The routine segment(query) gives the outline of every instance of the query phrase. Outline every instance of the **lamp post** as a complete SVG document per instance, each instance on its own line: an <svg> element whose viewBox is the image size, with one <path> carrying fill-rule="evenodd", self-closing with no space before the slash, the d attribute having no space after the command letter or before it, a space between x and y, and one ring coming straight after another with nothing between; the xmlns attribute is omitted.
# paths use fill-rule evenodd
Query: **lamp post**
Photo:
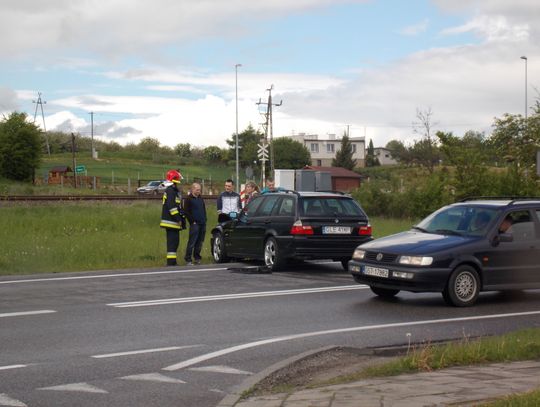
<svg viewBox="0 0 540 407"><path fill-rule="evenodd" d="M236 125L235 142L236 164L236 192L240 192L239 187L239 153L238 130L238 68L242 66L241 64L235 64L235 85L236 117Z"/></svg>
<svg viewBox="0 0 540 407"><path fill-rule="evenodd" d="M527 122L527 115L528 117L527 110L528 110L527 105L527 62L528 60L526 56L521 56L520 59L523 59L525 62L525 119Z"/></svg>

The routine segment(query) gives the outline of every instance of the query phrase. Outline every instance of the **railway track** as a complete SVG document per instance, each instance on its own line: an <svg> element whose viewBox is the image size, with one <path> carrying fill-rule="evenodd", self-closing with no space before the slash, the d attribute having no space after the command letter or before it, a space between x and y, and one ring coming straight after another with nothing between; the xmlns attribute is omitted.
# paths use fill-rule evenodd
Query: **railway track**
<svg viewBox="0 0 540 407"><path fill-rule="evenodd" d="M163 195L129 195L125 194L119 195L106 194L104 195L8 195L0 196L0 202L71 202L94 201L146 201L150 200L161 201ZM211 195L202 195L203 199L207 202L214 202L218 197Z"/></svg>

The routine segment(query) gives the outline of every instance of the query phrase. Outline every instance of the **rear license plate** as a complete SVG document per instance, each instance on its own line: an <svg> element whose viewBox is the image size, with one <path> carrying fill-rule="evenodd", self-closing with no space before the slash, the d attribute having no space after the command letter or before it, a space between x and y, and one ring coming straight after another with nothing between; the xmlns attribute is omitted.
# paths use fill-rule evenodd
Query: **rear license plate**
<svg viewBox="0 0 540 407"><path fill-rule="evenodd" d="M388 278L389 274L389 270L387 269L374 267L368 266L364 266L363 270L363 274L373 276L385 278Z"/></svg>
<svg viewBox="0 0 540 407"><path fill-rule="evenodd" d="M339 226L323 226L322 229L322 233L325 234L350 234L351 232L351 227Z"/></svg>

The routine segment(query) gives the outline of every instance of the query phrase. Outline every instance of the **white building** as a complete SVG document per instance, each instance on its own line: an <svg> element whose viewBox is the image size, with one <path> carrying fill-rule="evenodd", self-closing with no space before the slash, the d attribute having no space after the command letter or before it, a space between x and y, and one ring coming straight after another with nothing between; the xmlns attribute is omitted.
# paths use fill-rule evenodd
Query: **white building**
<svg viewBox="0 0 540 407"><path fill-rule="evenodd" d="M316 166L330 167L332 165L332 161L341 147L341 138L336 138L336 134L329 134L325 136L312 135L308 135L304 133L288 137L305 145L311 155L311 165ZM356 159L356 167L365 167L365 141L364 137L350 137L353 153L353 159Z"/></svg>
<svg viewBox="0 0 540 407"><path fill-rule="evenodd" d="M374 153L375 157L379 160L380 165L393 165L398 164L396 160L393 157L392 159L391 150L388 149L383 147L376 147L378 148L374 148Z"/></svg>

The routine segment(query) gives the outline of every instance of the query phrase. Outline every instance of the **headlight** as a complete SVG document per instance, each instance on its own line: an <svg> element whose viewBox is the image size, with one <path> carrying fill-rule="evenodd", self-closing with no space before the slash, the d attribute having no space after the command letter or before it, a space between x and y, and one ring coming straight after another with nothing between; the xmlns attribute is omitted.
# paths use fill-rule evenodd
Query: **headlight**
<svg viewBox="0 0 540 407"><path fill-rule="evenodd" d="M427 266L431 265L433 261L433 257L417 256L400 256L398 263L408 265L423 266Z"/></svg>
<svg viewBox="0 0 540 407"><path fill-rule="evenodd" d="M365 253L365 251L358 248L354 251L352 258L354 259L352 260L360 260L364 259Z"/></svg>

